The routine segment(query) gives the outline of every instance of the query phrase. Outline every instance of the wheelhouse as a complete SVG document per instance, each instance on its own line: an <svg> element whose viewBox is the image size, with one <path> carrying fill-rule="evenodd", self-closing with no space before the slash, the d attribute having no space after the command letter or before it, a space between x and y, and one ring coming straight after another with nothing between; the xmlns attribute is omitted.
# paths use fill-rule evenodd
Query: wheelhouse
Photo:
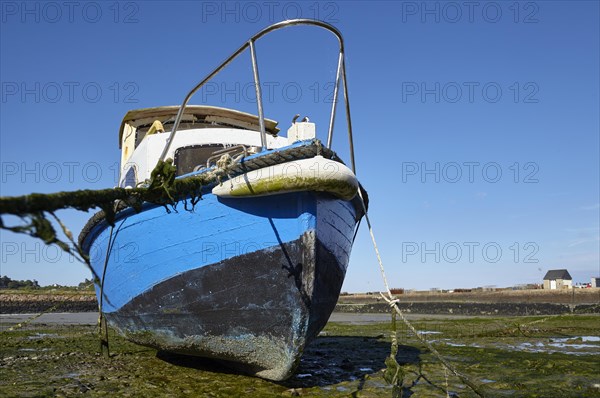
<svg viewBox="0 0 600 398"><path fill-rule="evenodd" d="M165 156L174 160L178 175L188 174L206 167L208 161L217 154L232 149L238 148L242 151L253 153L258 151L261 145L260 126L258 116L234 110L219 107L190 105L186 107L178 127L178 133ZM149 178L171 134L179 106L164 106L161 107L133 110L126 114L121 124L119 135L119 144L121 151L121 163L119 187L133 187ZM280 137L276 120L264 119L267 142L267 148L278 148L289 144L285 137Z"/></svg>

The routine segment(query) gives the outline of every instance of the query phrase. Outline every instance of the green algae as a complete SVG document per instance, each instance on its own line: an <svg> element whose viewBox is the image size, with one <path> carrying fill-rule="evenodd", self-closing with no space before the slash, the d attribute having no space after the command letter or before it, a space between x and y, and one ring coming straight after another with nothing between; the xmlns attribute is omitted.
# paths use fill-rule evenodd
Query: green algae
<svg viewBox="0 0 600 398"><path fill-rule="evenodd" d="M287 192L298 191L310 191L327 192L346 200L350 200L356 195L358 186L347 181L342 181L332 178L300 176L285 176L275 176L250 182L233 187L229 190L228 194L235 197L253 196ZM228 185L228 182L223 183Z"/></svg>
<svg viewBox="0 0 600 398"><path fill-rule="evenodd" d="M111 358L105 360L98 352L97 328L90 326L67 326L29 325L22 329L0 332L0 396L72 396L84 393L88 396L201 396L214 397L237 396L302 396L319 397L342 396L377 397L392 395L392 387L384 381L385 358L390 354L390 323L375 323L364 325L329 323L319 337L306 348L302 361L295 375L285 382L277 383L238 374L213 361L165 353L136 345L110 332ZM599 336L600 316L555 316L548 317L437 319L414 321L419 330L424 331L432 344L460 371L479 384L483 385L486 396L600 396L598 354L599 343L580 355L506 349L523 343L535 344L561 338L569 342L583 342L582 336ZM445 396L448 390L464 397L475 396L458 378L446 374L438 361L415 337L398 329L398 352L396 358L404 373L402 391L405 396L428 397Z"/></svg>

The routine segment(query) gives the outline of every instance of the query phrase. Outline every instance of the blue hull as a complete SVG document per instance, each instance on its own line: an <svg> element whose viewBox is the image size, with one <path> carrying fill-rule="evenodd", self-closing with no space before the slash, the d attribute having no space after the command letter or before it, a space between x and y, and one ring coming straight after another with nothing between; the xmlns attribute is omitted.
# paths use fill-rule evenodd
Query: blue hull
<svg viewBox="0 0 600 398"><path fill-rule="evenodd" d="M83 247L89 252L95 272L104 276L103 310L109 321L119 332L135 342L163 350L220 359L245 372L275 380L288 378L295 368L305 345L323 328L337 300L348 262L357 221L362 215L356 203L337 199L327 194L301 192L264 197L224 199L206 193L193 211L184 210L182 205L170 213L163 207L148 207L138 214L129 209L118 213L113 231L104 221L92 228L83 240ZM112 243L105 273L105 258L110 240Z"/></svg>

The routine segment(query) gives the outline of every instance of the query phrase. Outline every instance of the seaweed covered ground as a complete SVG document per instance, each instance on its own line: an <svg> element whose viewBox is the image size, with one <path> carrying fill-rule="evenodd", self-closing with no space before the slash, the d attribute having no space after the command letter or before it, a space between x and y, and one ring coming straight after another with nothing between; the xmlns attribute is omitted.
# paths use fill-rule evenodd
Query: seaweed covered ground
<svg viewBox="0 0 600 398"><path fill-rule="evenodd" d="M150 396L237 397L246 396L267 397L296 396L319 397L339 396L378 397L392 396L392 388L383 378L384 361L390 352L390 322L329 322L321 334L306 350L296 375L281 384L238 374L212 361L163 353L130 343L110 332L111 359L104 359L99 353L97 327L86 325L53 325L33 322L12 330L5 325L0 334L0 397L57 396L119 396L146 397ZM422 318L413 322L420 332L447 360L481 389L485 396L600 397L600 315L568 315L543 317ZM476 395L465 383L445 370L432 353L399 322L397 331L399 346L397 358L403 374L401 392L403 397L470 397Z"/></svg>

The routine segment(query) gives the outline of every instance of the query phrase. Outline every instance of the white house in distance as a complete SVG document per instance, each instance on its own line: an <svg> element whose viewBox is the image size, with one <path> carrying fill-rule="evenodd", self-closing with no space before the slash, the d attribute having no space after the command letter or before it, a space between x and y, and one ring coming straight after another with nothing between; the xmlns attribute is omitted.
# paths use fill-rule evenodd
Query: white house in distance
<svg viewBox="0 0 600 398"><path fill-rule="evenodd" d="M559 269L557 270L549 270L546 274L543 279L543 289L572 289L572 277L566 269Z"/></svg>

